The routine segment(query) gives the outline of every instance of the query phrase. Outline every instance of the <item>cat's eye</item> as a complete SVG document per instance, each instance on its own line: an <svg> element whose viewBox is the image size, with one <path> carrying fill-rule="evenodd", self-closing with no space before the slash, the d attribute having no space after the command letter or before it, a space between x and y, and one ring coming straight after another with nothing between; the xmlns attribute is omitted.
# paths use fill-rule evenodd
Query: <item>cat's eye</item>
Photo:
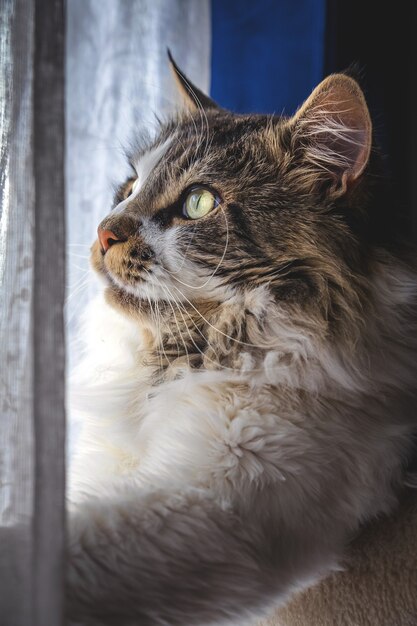
<svg viewBox="0 0 417 626"><path fill-rule="evenodd" d="M130 194L128 195L132 195L137 189L139 184L139 178L136 178L133 183L131 187Z"/></svg>
<svg viewBox="0 0 417 626"><path fill-rule="evenodd" d="M219 198L206 188L202 187L198 187L191 190L188 194L183 205L183 215L191 219L198 219L205 216L211 211L219 205Z"/></svg>
<svg viewBox="0 0 417 626"><path fill-rule="evenodd" d="M137 189L138 189L139 183L139 179L137 178L133 180L132 181L133 176L132 178L128 179L122 189L122 199L125 200L134 194Z"/></svg>

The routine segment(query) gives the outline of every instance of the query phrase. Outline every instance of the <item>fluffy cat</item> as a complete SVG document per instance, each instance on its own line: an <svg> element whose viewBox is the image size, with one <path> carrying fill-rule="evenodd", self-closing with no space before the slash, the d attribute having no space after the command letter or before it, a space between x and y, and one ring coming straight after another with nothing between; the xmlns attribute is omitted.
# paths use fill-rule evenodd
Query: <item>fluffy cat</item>
<svg viewBox="0 0 417 626"><path fill-rule="evenodd" d="M383 246L374 222L382 201L377 152L372 147L372 128L365 99L356 81L346 75L332 75L322 82L293 117L238 115L225 111L194 87L170 60L188 110L161 127L158 137L130 155L134 174L119 190L114 208L100 225L92 251L92 265L105 282L102 296L92 304L85 321L86 353L74 379L73 404L83 417L83 429L69 480L68 617L74 623L116 625L168 625L241 624L255 620L334 568L347 543L364 521L394 508L416 428L416 274L413 262Z"/></svg>

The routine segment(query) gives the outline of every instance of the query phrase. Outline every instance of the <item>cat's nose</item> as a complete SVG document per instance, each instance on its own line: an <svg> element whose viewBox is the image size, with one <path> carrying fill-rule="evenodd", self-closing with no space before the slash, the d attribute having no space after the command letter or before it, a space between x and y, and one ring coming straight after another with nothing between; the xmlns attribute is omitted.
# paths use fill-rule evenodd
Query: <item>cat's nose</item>
<svg viewBox="0 0 417 626"><path fill-rule="evenodd" d="M102 251L105 253L111 246L119 242L124 241L116 236L112 231L107 229L103 229L99 227L97 233L98 231L98 237Z"/></svg>

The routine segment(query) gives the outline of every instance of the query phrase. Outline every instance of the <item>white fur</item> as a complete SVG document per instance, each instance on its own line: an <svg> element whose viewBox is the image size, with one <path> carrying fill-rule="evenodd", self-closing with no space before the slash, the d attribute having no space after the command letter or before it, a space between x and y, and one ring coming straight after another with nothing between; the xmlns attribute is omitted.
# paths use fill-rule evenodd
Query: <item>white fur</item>
<svg viewBox="0 0 417 626"><path fill-rule="evenodd" d="M238 318L244 308L263 321L263 332L248 326L249 340L241 345L241 368L194 371L182 363L177 375L157 386L151 386L155 367L147 365L146 340L138 323L109 308L102 297L93 303L85 321L86 355L72 382L72 402L85 423L69 479L70 489L69 603L71 616L87 624L148 625L250 624L294 592L334 568L347 540L365 519L392 509L401 479L401 465L410 445L410 434L416 425L414 416L416 364L414 329L406 322L405 312L417 296L415 275L394 264L374 264L374 308L365 319L362 344L349 353L304 327L279 306L274 305L266 288L228 298L224 305L227 319Z"/></svg>
<svg viewBox="0 0 417 626"><path fill-rule="evenodd" d="M122 201L113 209L113 213L122 213L125 209L140 192L148 178L154 169L161 160L171 145L173 139L169 138L161 144L145 152L135 163L135 168L137 176L135 189L133 193L129 195L126 199Z"/></svg>

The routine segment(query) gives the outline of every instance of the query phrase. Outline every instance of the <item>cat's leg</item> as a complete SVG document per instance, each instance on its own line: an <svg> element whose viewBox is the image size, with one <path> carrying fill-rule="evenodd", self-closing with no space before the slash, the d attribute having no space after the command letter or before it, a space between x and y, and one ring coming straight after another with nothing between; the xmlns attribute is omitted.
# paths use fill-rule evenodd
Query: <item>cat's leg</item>
<svg viewBox="0 0 417 626"><path fill-rule="evenodd" d="M126 491L106 500L83 502L76 513L72 513L69 520L68 579L68 616L73 623L123 626L164 624L174 626L232 623L244 624L254 616L258 618L273 605L287 597L289 592L315 573L328 570L337 545L341 543L328 528L306 529L302 533L284 527L279 520L262 520L259 516L259 501L242 513L216 501L208 492L195 489L180 493L160 491L144 494Z"/></svg>

